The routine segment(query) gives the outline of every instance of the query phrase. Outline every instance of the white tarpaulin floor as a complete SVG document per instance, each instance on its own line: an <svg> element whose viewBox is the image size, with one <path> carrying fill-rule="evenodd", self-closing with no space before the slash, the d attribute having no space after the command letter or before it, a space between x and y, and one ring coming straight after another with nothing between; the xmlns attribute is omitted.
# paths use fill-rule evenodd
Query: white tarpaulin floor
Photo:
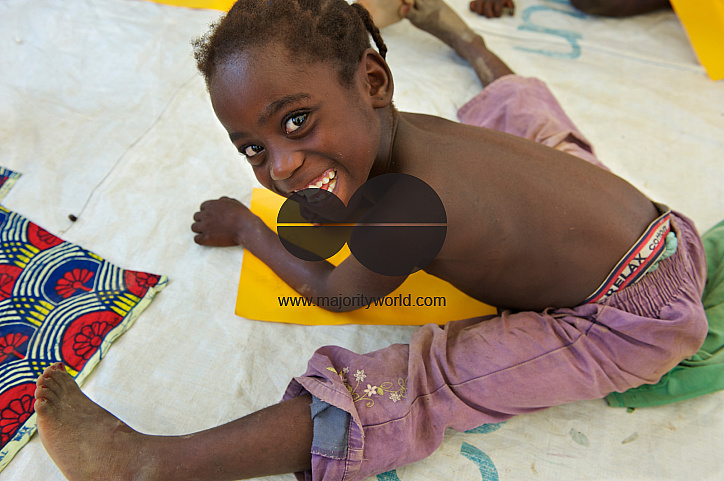
<svg viewBox="0 0 724 481"><path fill-rule="evenodd" d="M315 348L333 343L362 353L407 340L414 328L370 326L310 327L245 320L233 312L243 250L239 248L214 249L195 246L190 228L193 214L203 200L229 195L248 202L255 179L239 157L212 112L201 76L196 71L189 40L202 33L219 12L170 7L136 0L6 0L0 3L0 164L23 174L3 204L52 232L125 268L168 275L170 284L111 349L83 386L87 395L139 431L157 434L182 434L218 425L278 401L291 377L302 373ZM564 1L518 0L515 16L491 21L467 12L467 0L452 0L452 4L516 72L545 80L576 124L593 143L601 160L657 201L663 202L693 218L702 232L724 218L724 84L711 82L698 64L680 24L672 11L621 20L585 17ZM450 433L442 447L428 459L379 477L383 480L602 480L715 480L724 477L724 392L676 404L632 411L608 407L603 400L576 403L512 419L493 432ZM443 44L404 22L383 30L395 79L397 108L454 117L456 109L480 90L472 71ZM0 480L63 480L35 435L0 475Z"/></svg>

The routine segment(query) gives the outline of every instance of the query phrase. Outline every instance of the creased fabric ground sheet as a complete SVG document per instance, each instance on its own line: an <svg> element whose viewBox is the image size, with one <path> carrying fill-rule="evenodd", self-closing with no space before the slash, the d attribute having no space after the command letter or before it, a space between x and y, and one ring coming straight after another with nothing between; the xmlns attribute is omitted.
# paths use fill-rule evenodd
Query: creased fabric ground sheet
<svg viewBox="0 0 724 481"><path fill-rule="evenodd" d="M166 277L119 268L91 252L59 238L21 216L0 206L0 470L6 465L36 430L34 403L35 380L48 365L61 361L79 384L83 382L117 337L127 330L153 298L167 283ZM13 177L13 173L0 172L0 181Z"/></svg>
<svg viewBox="0 0 724 481"><path fill-rule="evenodd" d="M2 0L0 12L0 164L24 174L2 204L66 240L93 250L116 265L165 274L174 280L126 334L120 337L82 386L85 394L141 433L178 436L220 425L277 402L291 378L305 371L308 360L321 345L338 345L361 354L408 341L417 327L354 324L317 326L251 321L234 314L243 249L202 247L193 243L192 216L203 201L227 195L249 204L256 181L213 113L203 79L196 70L189 40L204 33L220 11L181 8L139 0ZM723 219L724 83L711 81L699 64L679 20L671 10L622 20L581 15L567 0L517 0L515 16L489 20L469 12L467 0L449 0L450 4L515 72L544 80L576 125L593 144L599 159L648 195L692 217L702 233ZM724 470L724 391L677 403L629 411L607 407L605 400L579 402L512 419L494 431L490 426L471 433L451 433L430 458L367 481L529 481L722 481ZM458 108L481 90L470 67L442 42L405 21L382 30L395 83L395 104L400 110L433 114L454 120ZM65 480L35 435L0 474L0 481L61 481ZM294 475L278 475L258 481L292 481Z"/></svg>

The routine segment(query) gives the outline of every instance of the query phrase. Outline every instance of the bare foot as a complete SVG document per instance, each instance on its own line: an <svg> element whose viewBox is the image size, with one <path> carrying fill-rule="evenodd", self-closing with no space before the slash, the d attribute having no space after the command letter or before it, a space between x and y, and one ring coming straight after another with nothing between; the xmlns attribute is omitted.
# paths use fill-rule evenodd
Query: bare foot
<svg viewBox="0 0 724 481"><path fill-rule="evenodd" d="M311 448L313 433L313 425L309 409L312 400L310 395L294 398L225 424L197 433L181 436L152 436L136 432L83 394L60 362L47 368L37 381L35 407L39 434L46 451L69 481L135 481L234 480L301 471L311 470Z"/></svg>
<svg viewBox="0 0 724 481"><path fill-rule="evenodd" d="M505 14L513 16L515 8L513 0L472 0L469 6L470 10L480 15L490 18L500 17Z"/></svg>
<svg viewBox="0 0 724 481"><path fill-rule="evenodd" d="M66 478L71 481L119 480L132 479L151 479L150 472L139 468L144 456L144 436L130 428L107 411L96 404L83 394L71 376L67 374L62 364L58 363L47 368L37 381L35 408L39 434L44 447Z"/></svg>
<svg viewBox="0 0 724 481"><path fill-rule="evenodd" d="M376 26L380 29L400 21L404 18L414 2L414 0L357 0L357 3L367 9L371 16Z"/></svg>

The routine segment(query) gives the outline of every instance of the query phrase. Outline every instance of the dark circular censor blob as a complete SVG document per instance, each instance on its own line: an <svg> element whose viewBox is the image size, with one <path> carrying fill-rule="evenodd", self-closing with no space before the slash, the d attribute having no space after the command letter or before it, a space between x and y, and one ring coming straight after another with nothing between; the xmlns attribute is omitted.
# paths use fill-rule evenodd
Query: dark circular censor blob
<svg viewBox="0 0 724 481"><path fill-rule="evenodd" d="M316 261L332 257L346 242L357 260L368 269L380 274L390 276L405 276L422 269L435 259L445 241L447 220L443 203L433 189L421 179L405 174L383 174L369 180L354 193L347 207L333 194L321 189L305 189L294 194L284 202L277 218L280 240L290 253L303 260Z"/></svg>

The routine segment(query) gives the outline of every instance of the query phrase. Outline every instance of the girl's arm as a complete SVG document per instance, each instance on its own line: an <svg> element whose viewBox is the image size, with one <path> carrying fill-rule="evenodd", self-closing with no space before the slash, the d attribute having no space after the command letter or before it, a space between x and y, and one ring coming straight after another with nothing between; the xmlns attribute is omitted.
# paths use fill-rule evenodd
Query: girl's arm
<svg viewBox="0 0 724 481"><path fill-rule="evenodd" d="M362 265L351 255L337 266L325 261L306 261L298 258L287 251L274 231L265 225L263 221L239 201L226 197L216 200L204 202L194 217L193 231L197 233L194 239L198 244L210 246L225 246L240 245L260 259L291 287L301 295L308 297L355 297L378 298L389 294L402 284L406 276L385 276L371 271ZM323 306L336 312L354 310L360 306L340 307Z"/></svg>

